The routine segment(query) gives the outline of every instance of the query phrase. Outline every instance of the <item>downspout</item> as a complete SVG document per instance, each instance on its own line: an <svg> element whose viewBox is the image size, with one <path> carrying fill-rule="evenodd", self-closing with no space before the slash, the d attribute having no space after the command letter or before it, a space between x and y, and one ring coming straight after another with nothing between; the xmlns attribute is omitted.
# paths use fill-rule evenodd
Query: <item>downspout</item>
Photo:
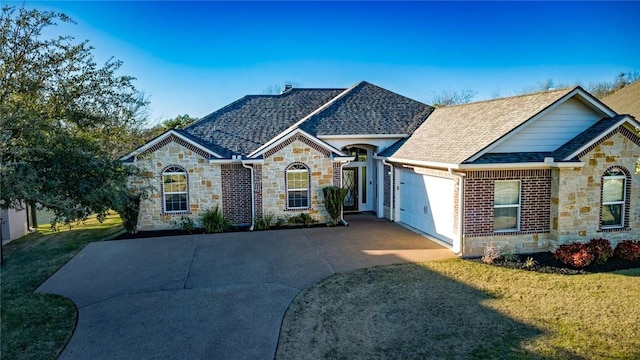
<svg viewBox="0 0 640 360"><path fill-rule="evenodd" d="M464 239L463 234L463 224L464 202L464 174L457 173L453 172L453 170L450 166L448 169L449 174L453 176L458 178L459 182L459 199L458 222L458 243L460 247L459 251L455 252L455 248L454 251L457 255L461 255L464 248L463 243Z"/></svg>
<svg viewBox="0 0 640 360"><path fill-rule="evenodd" d="M244 163L245 162L241 160L241 162L242 166L248 169L250 169L251 193L251 201L252 207L251 224L249 230L249 231L253 231L254 230L255 210L255 194L254 175L254 171L253 166L249 166Z"/></svg>
<svg viewBox="0 0 640 360"><path fill-rule="evenodd" d="M389 163L384 159L383 158L382 163L385 165L390 167L390 221L394 222L394 207L395 203L394 198L394 169L393 164Z"/></svg>
<svg viewBox="0 0 640 360"><path fill-rule="evenodd" d="M343 184L342 181L342 174L343 166L347 165L351 162L349 161L345 161L347 162L341 162L340 169L340 181L341 187L340 185L341 189ZM344 204L341 208L341 223L345 226L349 226L349 225L344 218Z"/></svg>

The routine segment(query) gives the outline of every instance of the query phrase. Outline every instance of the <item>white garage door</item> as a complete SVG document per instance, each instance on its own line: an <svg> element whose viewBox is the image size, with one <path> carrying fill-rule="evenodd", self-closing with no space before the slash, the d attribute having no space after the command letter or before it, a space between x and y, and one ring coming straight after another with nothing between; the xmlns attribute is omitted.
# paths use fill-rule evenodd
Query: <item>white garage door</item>
<svg viewBox="0 0 640 360"><path fill-rule="evenodd" d="M452 245L454 236L453 232L454 214L454 180L419 174L407 171L400 171L400 194L399 198L400 216L400 221L414 228Z"/></svg>

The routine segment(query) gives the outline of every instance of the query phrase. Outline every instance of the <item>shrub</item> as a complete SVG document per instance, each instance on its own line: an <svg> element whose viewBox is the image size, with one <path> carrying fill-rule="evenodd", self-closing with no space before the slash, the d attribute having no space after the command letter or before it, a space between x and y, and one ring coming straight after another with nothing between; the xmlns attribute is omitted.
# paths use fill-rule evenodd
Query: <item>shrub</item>
<svg viewBox="0 0 640 360"><path fill-rule="evenodd" d="M121 200L116 207L116 211L120 216L123 222L123 226L127 232L133 234L137 233L137 227L140 208L140 204L142 197L140 194L130 193L123 194L123 195Z"/></svg>
<svg viewBox="0 0 640 360"><path fill-rule="evenodd" d="M608 259L612 256L613 250L609 241L609 240L602 238L596 239L591 239L587 245L587 251L592 255L593 261L597 264L602 264L606 263Z"/></svg>
<svg viewBox="0 0 640 360"><path fill-rule="evenodd" d="M344 201L348 190L346 188L342 188L333 186L322 188L325 200L325 205L326 209L330 216L332 220L333 224L337 224L340 219Z"/></svg>
<svg viewBox="0 0 640 360"><path fill-rule="evenodd" d="M290 217L287 221L291 224L301 224L307 227L309 227L313 224L317 223L318 221L316 220L307 213L300 213L299 215Z"/></svg>
<svg viewBox="0 0 640 360"><path fill-rule="evenodd" d="M195 229L195 224L191 218L187 216L182 216L181 220L179 224L180 229L184 231L187 234L191 234Z"/></svg>
<svg viewBox="0 0 640 360"><path fill-rule="evenodd" d="M490 241L485 247L483 256L481 259L484 263L491 264L502 256L502 251L500 247L496 245L493 241Z"/></svg>
<svg viewBox="0 0 640 360"><path fill-rule="evenodd" d="M274 214L269 213L262 216L263 217L258 217L254 219L254 230L265 230L270 228L272 224L274 218Z"/></svg>
<svg viewBox="0 0 640 360"><path fill-rule="evenodd" d="M519 256L515 254L513 249L509 248L505 248L503 252L503 258L505 262L519 262L520 260Z"/></svg>
<svg viewBox="0 0 640 360"><path fill-rule="evenodd" d="M628 240L623 240L617 244L616 249L615 247L614 255L621 259L631 261L635 261L640 259L640 242L636 241Z"/></svg>
<svg viewBox="0 0 640 360"><path fill-rule="evenodd" d="M524 263L524 267L529 269L532 268L533 268L538 265L537 261L532 257L528 257Z"/></svg>
<svg viewBox="0 0 640 360"><path fill-rule="evenodd" d="M223 215L218 206L216 206L214 210L210 209L205 211L201 216L201 221L207 233L214 233L223 232L229 230L233 228L231 221Z"/></svg>
<svg viewBox="0 0 640 360"><path fill-rule="evenodd" d="M577 242L575 243L567 244L559 246L554 253L553 258L567 265L572 266L576 268L581 268L590 265L593 260L593 256L588 250L588 246L582 243Z"/></svg>

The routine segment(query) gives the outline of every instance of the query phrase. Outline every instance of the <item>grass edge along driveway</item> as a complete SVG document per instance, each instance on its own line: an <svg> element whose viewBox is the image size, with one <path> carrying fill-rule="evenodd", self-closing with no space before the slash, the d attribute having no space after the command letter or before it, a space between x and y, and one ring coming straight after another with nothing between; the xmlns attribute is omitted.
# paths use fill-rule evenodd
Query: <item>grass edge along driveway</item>
<svg viewBox="0 0 640 360"><path fill-rule="evenodd" d="M112 214L102 224L93 217L82 223L53 232L48 224L40 226L37 233L33 233L11 242L3 247L4 260L1 271L1 322L0 349L1 359L55 359L63 349L72 334L76 324L77 312L74 304L69 300L58 295L33 293L33 291L89 243L109 239L124 231L118 215Z"/></svg>
<svg viewBox="0 0 640 360"><path fill-rule="evenodd" d="M383 266L334 275L302 291L292 303L284 318L276 359L364 358L423 359L570 359L640 359L640 268L610 273L565 276L501 268L457 259L417 264Z"/></svg>

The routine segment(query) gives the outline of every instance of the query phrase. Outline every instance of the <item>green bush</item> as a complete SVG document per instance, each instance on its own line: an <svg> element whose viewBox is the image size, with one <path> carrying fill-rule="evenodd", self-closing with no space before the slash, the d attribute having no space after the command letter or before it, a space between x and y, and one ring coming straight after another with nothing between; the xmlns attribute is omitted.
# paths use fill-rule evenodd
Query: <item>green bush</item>
<svg viewBox="0 0 640 360"><path fill-rule="evenodd" d="M195 224L191 218L187 216L183 216L179 224L180 229L184 231L185 233L190 234L196 229Z"/></svg>
<svg viewBox="0 0 640 360"><path fill-rule="evenodd" d="M201 216L201 221L206 233L217 233L226 231L231 230L233 226L230 220L223 215L218 206L216 206L215 209L210 209L205 211Z"/></svg>
<svg viewBox="0 0 640 360"><path fill-rule="evenodd" d="M137 226L140 207L140 204L142 197L140 194L127 193L122 195L122 200L118 202L117 206L116 211L122 219L124 228L128 233L135 234L137 231Z"/></svg>
<svg viewBox="0 0 640 360"><path fill-rule="evenodd" d="M261 217L258 217L254 219L254 230L264 230L269 229L272 225L274 217L274 215L270 213L266 214Z"/></svg>
<svg viewBox="0 0 640 360"><path fill-rule="evenodd" d="M299 215L290 217L287 221L291 224L301 224L307 227L309 227L319 221L316 220L307 213L300 213Z"/></svg>
<svg viewBox="0 0 640 360"><path fill-rule="evenodd" d="M346 188L342 188L334 186L330 186L322 189L324 194L325 202L325 207L331 218L333 222L333 224L337 224L340 219L344 201L348 190Z"/></svg>

